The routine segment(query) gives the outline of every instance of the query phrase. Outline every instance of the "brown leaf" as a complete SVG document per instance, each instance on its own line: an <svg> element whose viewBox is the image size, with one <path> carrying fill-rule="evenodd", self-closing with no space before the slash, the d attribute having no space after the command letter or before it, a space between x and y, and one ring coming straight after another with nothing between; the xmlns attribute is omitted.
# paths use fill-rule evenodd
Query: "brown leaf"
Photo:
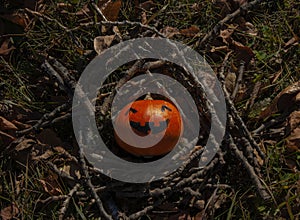
<svg viewBox="0 0 300 220"><path fill-rule="evenodd" d="M236 82L236 74L232 72L230 72L226 75L225 80L225 86L228 91L228 92L232 93L234 89Z"/></svg>
<svg viewBox="0 0 300 220"><path fill-rule="evenodd" d="M297 168L297 162L295 160L291 159L289 159L285 158L285 163L287 166L292 172L297 173L299 172Z"/></svg>
<svg viewBox="0 0 300 220"><path fill-rule="evenodd" d="M66 154L67 152L64 148L60 146L57 146L53 148L57 153L62 154Z"/></svg>
<svg viewBox="0 0 300 220"><path fill-rule="evenodd" d="M149 0L144 2L140 4L139 3L139 8L145 10L145 11L149 11L154 7L157 5L151 0Z"/></svg>
<svg viewBox="0 0 300 220"><path fill-rule="evenodd" d="M176 28L168 26L167 26L163 28L161 32L168 38L171 38L175 36L176 35L180 34L179 30Z"/></svg>
<svg viewBox="0 0 300 220"><path fill-rule="evenodd" d="M255 148L253 152L256 157L258 163L261 167L264 163L263 157L262 159L259 154Z"/></svg>
<svg viewBox="0 0 300 220"><path fill-rule="evenodd" d="M300 39L297 35L296 35L292 37L289 41L285 43L284 47L285 49L291 46L293 46L297 44L298 44L298 43Z"/></svg>
<svg viewBox="0 0 300 220"><path fill-rule="evenodd" d="M184 29L179 30L176 28L168 26L164 27L161 31L167 38L171 38L175 36L176 35L180 35L180 34L187 37L193 37L199 34L200 30L196 25L192 25L191 27Z"/></svg>
<svg viewBox="0 0 300 220"><path fill-rule="evenodd" d="M193 207L198 208L196 209L203 210L205 208L205 204L206 204L204 200L203 199L199 199L195 201L193 205Z"/></svg>
<svg viewBox="0 0 300 220"><path fill-rule="evenodd" d="M15 140L15 137L12 136L4 132L0 131L0 151L4 150L6 146L10 144L11 142Z"/></svg>
<svg viewBox="0 0 300 220"><path fill-rule="evenodd" d="M18 128L11 122L4 118L5 117L0 116L0 130L4 131L7 130L5 131L10 130L18 130Z"/></svg>
<svg viewBox="0 0 300 220"><path fill-rule="evenodd" d="M22 137L14 141L8 146L8 150L9 154L14 161L17 161L18 164L27 164L30 157L30 153L32 149L37 142L35 140L31 139L27 139L24 137Z"/></svg>
<svg viewBox="0 0 300 220"><path fill-rule="evenodd" d="M11 51L15 49L15 48L14 46L10 46L10 40L9 38L5 40L4 40L0 48L0 56L3 55L4 55L4 56L9 54Z"/></svg>
<svg viewBox="0 0 300 220"><path fill-rule="evenodd" d="M236 41L232 40L232 44L234 45L234 49L238 60L241 60L244 61L247 65L255 55L251 48L240 43Z"/></svg>
<svg viewBox="0 0 300 220"><path fill-rule="evenodd" d="M122 2L121 0L99 0L97 4L98 7L107 20L112 21L116 21L118 17L120 9ZM81 22L86 21L86 22L90 21L95 14L95 12L89 8L88 4L86 4L78 11L74 14L80 18ZM72 11L74 7L69 7L68 3L67 5L62 5L60 8L62 13L66 13L66 11ZM98 19L102 20L102 17L98 16ZM67 13L71 13L73 12L69 12Z"/></svg>
<svg viewBox="0 0 300 220"><path fill-rule="evenodd" d="M47 177L39 180L39 181L43 187L45 191L46 192L52 196L62 195L62 191L60 186L58 182L58 176L55 174L51 174Z"/></svg>
<svg viewBox="0 0 300 220"><path fill-rule="evenodd" d="M25 139L18 144L17 145L14 150L18 151L17 152L29 149L35 144L38 143L35 140L31 139Z"/></svg>
<svg viewBox="0 0 300 220"><path fill-rule="evenodd" d="M4 14L0 15L0 17L11 22L20 26L24 28L27 26L29 22L25 14L18 13L14 13L12 14Z"/></svg>
<svg viewBox="0 0 300 220"><path fill-rule="evenodd" d="M54 147L57 146L63 145L63 143L62 141L52 129L45 129L37 135L37 139L43 143Z"/></svg>
<svg viewBox="0 0 300 220"><path fill-rule="evenodd" d="M187 37L193 37L197 35L200 31L199 27L194 25L192 25L192 26L186 29L181 29L180 32L181 34Z"/></svg>
<svg viewBox="0 0 300 220"><path fill-rule="evenodd" d="M203 218L203 216L202 212L200 212L195 215L194 220L202 220L206 218Z"/></svg>
<svg viewBox="0 0 300 220"><path fill-rule="evenodd" d="M65 162L63 166L58 168L60 171L70 175L71 176L76 179L80 179L81 177L80 171L80 167L78 163L74 161L69 161ZM66 161L66 159L63 160Z"/></svg>
<svg viewBox="0 0 300 220"><path fill-rule="evenodd" d="M188 213L184 212L180 212L180 213L172 215L167 218L170 220L191 220L191 217Z"/></svg>
<svg viewBox="0 0 300 220"><path fill-rule="evenodd" d="M120 0L101 0L98 2L98 6L106 18L110 21L116 21L118 17L119 13L122 3L122 1Z"/></svg>
<svg viewBox="0 0 300 220"><path fill-rule="evenodd" d="M290 130L292 131L298 127L300 127L300 111L295 111L291 113L289 117L289 122Z"/></svg>
<svg viewBox="0 0 300 220"><path fill-rule="evenodd" d="M109 48L115 38L115 35L107 35L105 36L99 36L95 38L94 39L94 48L97 53L100 54L106 49Z"/></svg>
<svg viewBox="0 0 300 220"><path fill-rule="evenodd" d="M141 23L143 24L147 24L147 20L148 22L147 17L147 16L146 12L142 12L141 17Z"/></svg>
<svg viewBox="0 0 300 220"><path fill-rule="evenodd" d="M289 119L289 125L291 132L289 136L288 136L286 140L286 144L288 149L293 152L298 151L300 151L300 111L295 111L291 113Z"/></svg>
<svg viewBox="0 0 300 220"><path fill-rule="evenodd" d="M31 127L31 125L27 124L25 124L16 120L13 120L12 123L19 129L27 129Z"/></svg>
<svg viewBox="0 0 300 220"><path fill-rule="evenodd" d="M11 205L6 207L2 209L0 215L2 220L7 220L16 219L13 217L16 217L19 212L20 212L18 208L15 204L11 204Z"/></svg>
<svg viewBox="0 0 300 220"><path fill-rule="evenodd" d="M291 85L286 88L278 94L269 106L261 112L259 118L261 119L270 117L273 114L279 112L283 112L290 111L294 108L295 108L297 102L299 102L299 98L298 94L300 93L300 81L297 81Z"/></svg>
<svg viewBox="0 0 300 220"><path fill-rule="evenodd" d="M46 150L43 154L39 155L32 155L32 160L46 160L50 158L50 157L54 155L54 152L51 150Z"/></svg>
<svg viewBox="0 0 300 220"><path fill-rule="evenodd" d="M231 36L234 32L234 29L224 29L226 30L221 30L220 33L220 35L219 35L222 39L225 44L229 44L231 41Z"/></svg>
<svg viewBox="0 0 300 220"><path fill-rule="evenodd" d="M240 4L242 0L237 0L239 1L233 0L215 0L217 7L220 7L221 9L220 13L219 13L221 17L222 18L223 18L229 14L230 13L231 13L240 7Z"/></svg>

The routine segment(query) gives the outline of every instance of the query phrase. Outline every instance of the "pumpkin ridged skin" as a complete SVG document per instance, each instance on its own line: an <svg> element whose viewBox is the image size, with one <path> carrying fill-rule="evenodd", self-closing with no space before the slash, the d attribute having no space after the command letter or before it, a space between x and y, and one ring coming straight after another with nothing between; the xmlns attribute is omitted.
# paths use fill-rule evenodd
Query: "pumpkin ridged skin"
<svg viewBox="0 0 300 220"><path fill-rule="evenodd" d="M158 143L153 146L146 148L142 148L132 146L126 143L115 133L115 138L117 143L121 148L130 153L137 156L158 156L166 154L170 152L176 145L181 135L183 130L183 126L181 117L180 113L176 107L170 102L163 100L138 100L127 105L121 110L117 116L115 123L120 126L121 130L132 129L134 133L142 137L149 135L153 135L157 137L162 136L163 132L164 133L163 137ZM143 143L136 143L137 146ZM125 120L129 120L129 122Z"/></svg>

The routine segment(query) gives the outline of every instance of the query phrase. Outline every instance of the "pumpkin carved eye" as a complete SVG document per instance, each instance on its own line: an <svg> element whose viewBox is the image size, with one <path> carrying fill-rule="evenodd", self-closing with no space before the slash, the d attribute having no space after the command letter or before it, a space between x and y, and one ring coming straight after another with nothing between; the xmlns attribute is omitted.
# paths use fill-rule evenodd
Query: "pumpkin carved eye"
<svg viewBox="0 0 300 220"><path fill-rule="evenodd" d="M172 111L168 106L164 105L162 105L161 110L163 113L165 110Z"/></svg>
<svg viewBox="0 0 300 220"><path fill-rule="evenodd" d="M130 108L129 111L133 113L136 113L138 111L136 109L132 108Z"/></svg>
<svg viewBox="0 0 300 220"><path fill-rule="evenodd" d="M162 100L139 100L125 106L119 113L115 121L122 130L130 129L134 131L134 133L142 137L149 135L153 135L153 137L163 134L162 139L158 143L153 146L146 148L140 148L132 146L128 144L121 140L115 131L115 137L118 145L129 153L140 156L149 156L162 155L167 153L171 151L176 145L182 133L183 128L182 124L182 120L179 112L177 108L170 102ZM136 143L137 147L140 143Z"/></svg>

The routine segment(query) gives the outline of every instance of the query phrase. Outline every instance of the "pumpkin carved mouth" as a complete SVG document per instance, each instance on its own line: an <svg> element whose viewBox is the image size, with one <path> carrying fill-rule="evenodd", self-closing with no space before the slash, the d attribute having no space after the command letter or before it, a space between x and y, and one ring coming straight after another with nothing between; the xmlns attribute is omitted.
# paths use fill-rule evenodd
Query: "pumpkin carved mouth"
<svg viewBox="0 0 300 220"><path fill-rule="evenodd" d="M152 134L156 134L161 132L167 129L168 125L170 121L168 118L167 120L159 122L159 126L155 126L155 123L153 122L146 122L144 126L143 126L138 122L130 121L130 126L134 129L146 135L150 134L150 131Z"/></svg>

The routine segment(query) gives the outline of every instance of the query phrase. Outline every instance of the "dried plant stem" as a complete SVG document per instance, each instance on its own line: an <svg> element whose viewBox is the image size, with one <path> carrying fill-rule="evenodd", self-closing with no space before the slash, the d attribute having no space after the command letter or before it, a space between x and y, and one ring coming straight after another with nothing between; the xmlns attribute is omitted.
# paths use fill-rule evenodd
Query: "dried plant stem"
<svg viewBox="0 0 300 220"><path fill-rule="evenodd" d="M112 220L112 218L106 211L103 206L103 204L95 189L94 185L92 184L91 180L86 164L83 151L82 149L79 150L80 156L80 161L81 169L85 179L85 181L92 195L96 201L96 203L100 213L99 213L104 219L108 220Z"/></svg>
<svg viewBox="0 0 300 220"><path fill-rule="evenodd" d="M198 44L198 45L201 49L206 42L210 40L217 35L218 35L221 29L224 25L226 23L230 21L231 21L242 13L246 13L250 10L255 6L262 2L262 0L253 0L253 1L243 4L240 8L233 12L234 13L229 14L224 18L217 23L211 31L204 36Z"/></svg>
<svg viewBox="0 0 300 220"><path fill-rule="evenodd" d="M65 216L67 210L69 206L70 202L71 199L78 189L80 185L81 184L76 184L73 188L69 193L63 203L59 213L59 218L57 219L62 220L63 220Z"/></svg>
<svg viewBox="0 0 300 220"><path fill-rule="evenodd" d="M240 85L242 82L244 72L245 68L245 63L246 62L242 61L241 60L239 69L238 73L238 77L235 84L235 87L231 95L231 99L233 99L234 100L239 90L240 86Z"/></svg>
<svg viewBox="0 0 300 220"><path fill-rule="evenodd" d="M94 22L90 22L82 24L80 24L80 26L69 30L72 31L73 31L78 29L82 27L87 27L95 25L115 26L126 26L124 25L133 26L137 26L143 29L148 30L154 33L158 36L164 38L166 38L166 36L160 32L154 27L147 25L145 25L139 22L134 22L126 20L122 21L106 21Z"/></svg>
<svg viewBox="0 0 300 220"><path fill-rule="evenodd" d="M242 163L250 176L250 177L255 185L258 192L261 197L265 200L269 200L271 197L267 191L262 185L259 178L255 172L253 168L249 163L243 154L238 148L234 142L234 141L231 135L229 135L229 146L236 156Z"/></svg>

